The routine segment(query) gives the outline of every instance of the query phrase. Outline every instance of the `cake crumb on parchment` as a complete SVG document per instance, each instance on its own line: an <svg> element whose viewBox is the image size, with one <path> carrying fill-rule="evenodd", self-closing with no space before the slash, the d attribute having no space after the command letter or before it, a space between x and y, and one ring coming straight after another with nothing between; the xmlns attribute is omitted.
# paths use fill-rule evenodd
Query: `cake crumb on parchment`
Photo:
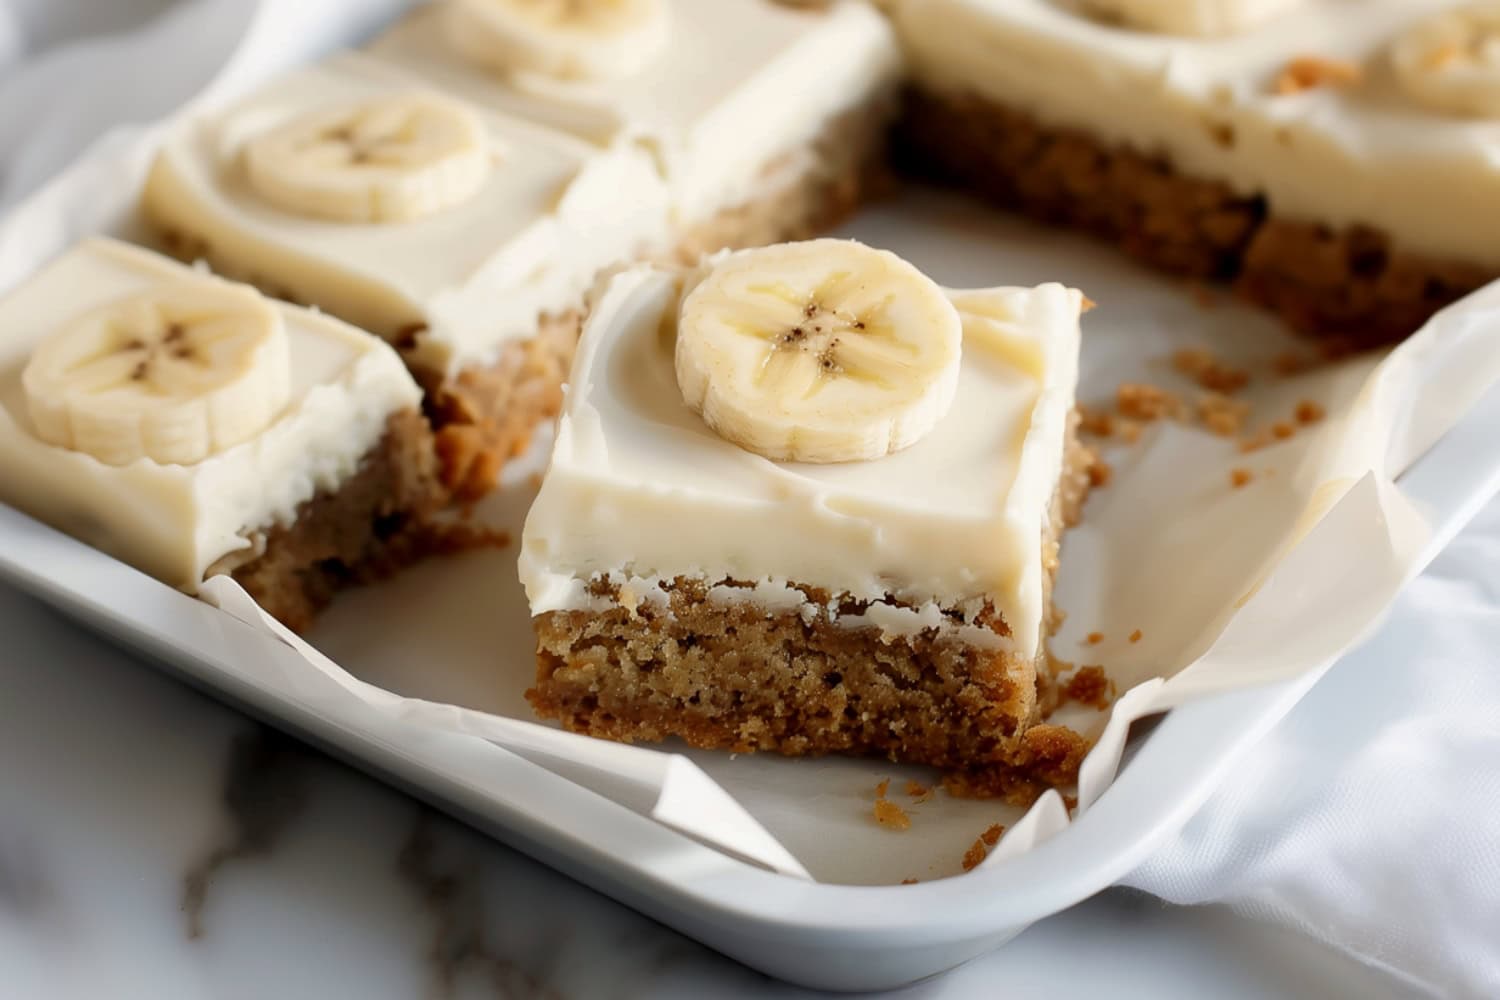
<svg viewBox="0 0 1500 1000"><path fill-rule="evenodd" d="M1063 687L1063 693L1068 700L1102 711L1108 708L1112 703L1116 694L1116 685L1106 674L1104 668L1099 665L1088 665L1079 668Z"/></svg>
<svg viewBox="0 0 1500 1000"><path fill-rule="evenodd" d="M901 831L909 829L911 825L910 817L902 807L886 798L890 784L890 778L881 781L875 788L876 795L872 814L876 822L883 827L894 830Z"/></svg>
<svg viewBox="0 0 1500 1000"><path fill-rule="evenodd" d="M1138 628L1136 629L1129 635L1128 640L1132 644L1137 643L1141 640L1143 635L1142 630Z"/></svg>
<svg viewBox="0 0 1500 1000"><path fill-rule="evenodd" d="M1304 54L1289 61L1276 79L1273 86L1274 93L1280 96L1288 96L1323 87L1345 87L1359 83L1364 75L1359 65L1345 60Z"/></svg>
<svg viewBox="0 0 1500 1000"><path fill-rule="evenodd" d="M963 856L961 864L963 871L967 872L972 870L986 859L988 852L983 839L976 839Z"/></svg>
<svg viewBox="0 0 1500 1000"><path fill-rule="evenodd" d="M1237 489L1244 487L1252 481L1253 475L1250 470L1242 467L1237 467L1230 471L1229 478L1231 487Z"/></svg>

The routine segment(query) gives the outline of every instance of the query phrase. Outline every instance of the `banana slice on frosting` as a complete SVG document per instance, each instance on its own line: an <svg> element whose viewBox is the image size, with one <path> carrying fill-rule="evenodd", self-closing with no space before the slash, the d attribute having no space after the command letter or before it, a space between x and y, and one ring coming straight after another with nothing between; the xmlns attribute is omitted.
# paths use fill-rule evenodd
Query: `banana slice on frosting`
<svg viewBox="0 0 1500 1000"><path fill-rule="evenodd" d="M1473 117L1500 118L1500 0L1488 0L1443 11L1416 24L1393 43L1390 56L1398 79L1414 98L1434 110Z"/></svg>
<svg viewBox="0 0 1500 1000"><path fill-rule="evenodd" d="M940 287L898 256L848 240L822 239L730 253L717 261L683 298L678 317L674 363L683 401L723 438L773 460L830 463L876 459L915 443L937 425L954 401L959 373L962 334L959 315Z"/></svg>
<svg viewBox="0 0 1500 1000"><path fill-rule="evenodd" d="M1304 2L1304 0L1076 0L1080 8L1091 16L1139 29L1167 34L1190 36L1218 36L1234 34L1246 30Z"/></svg>
<svg viewBox="0 0 1500 1000"><path fill-rule="evenodd" d="M470 59L500 74L527 71L565 79L621 79L639 72L663 51L671 28L667 0L447 0L446 27L451 44Z"/></svg>
<svg viewBox="0 0 1500 1000"><path fill-rule="evenodd" d="M279 312L251 288L185 281L108 304L55 331L35 348L21 378L34 433L46 443L88 454L109 465L125 465L144 457L163 464L192 464L255 436L274 420L290 399L290 367L288 338Z"/></svg>
<svg viewBox="0 0 1500 1000"><path fill-rule="evenodd" d="M482 189L493 163L485 129L476 114L464 104L433 94L413 92L308 112L248 141L244 150L244 162L252 189L263 199L289 212L342 222L377 223L408 221L425 217L467 201Z"/></svg>

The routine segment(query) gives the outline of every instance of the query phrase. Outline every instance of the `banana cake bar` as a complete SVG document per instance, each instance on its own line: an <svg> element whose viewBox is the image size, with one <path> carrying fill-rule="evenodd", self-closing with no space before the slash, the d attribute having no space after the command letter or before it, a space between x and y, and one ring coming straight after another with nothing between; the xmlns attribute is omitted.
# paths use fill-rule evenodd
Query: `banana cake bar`
<svg viewBox="0 0 1500 1000"><path fill-rule="evenodd" d="M572 132L591 142L608 144L629 136L652 150L671 189L675 245L687 261L722 247L759 245L819 234L856 208L883 169L886 128L896 109L899 54L891 27L874 9L853 0L796 7L767 0L442 0L417 11L370 44L368 52L462 98Z"/></svg>
<svg viewBox="0 0 1500 1000"><path fill-rule="evenodd" d="M384 573L422 553L427 518L442 501L429 427L420 412L420 391L393 350L376 338L325 315L267 299L253 289L192 270L149 251L106 239L85 240L0 301L0 499L174 586L192 593L207 576L228 572L268 611L296 630L304 627L336 587Z"/></svg>
<svg viewBox="0 0 1500 1000"><path fill-rule="evenodd" d="M270 295L320 308L393 342L426 391L425 407L435 425L444 482L461 500L473 498L492 486L502 460L523 449L536 424L556 413L586 291L601 269L663 247L668 223L667 191L648 152L633 143L592 145L570 134L471 105L423 86L364 55L344 52L315 67L287 74L230 107L194 114L168 136L148 177L143 208L169 251L186 260L204 259L219 273L255 284Z"/></svg>
<svg viewBox="0 0 1500 1000"><path fill-rule="evenodd" d="M981 776L979 787L1007 787L984 778L1028 768L1056 777L1079 759L1081 740L1037 721L1059 536L1085 494L1088 460L1072 436L1081 295L1060 285L945 291L902 259L854 242L825 239L717 255L689 273L640 266L610 279L585 326L549 468L525 526L519 566L537 633L537 677L528 697L537 712L581 733L627 741L680 737L694 746L787 753L870 752Z"/></svg>
<svg viewBox="0 0 1500 1000"><path fill-rule="evenodd" d="M1500 231L1475 221L1500 217L1500 3L1445 0L892 0L891 8L908 62L909 88L898 143L901 157L918 171L959 183L1034 216L1100 233L1151 264L1185 275L1233 281L1242 295L1272 308L1299 330L1360 346L1391 341L1413 332L1437 309L1500 274Z"/></svg>

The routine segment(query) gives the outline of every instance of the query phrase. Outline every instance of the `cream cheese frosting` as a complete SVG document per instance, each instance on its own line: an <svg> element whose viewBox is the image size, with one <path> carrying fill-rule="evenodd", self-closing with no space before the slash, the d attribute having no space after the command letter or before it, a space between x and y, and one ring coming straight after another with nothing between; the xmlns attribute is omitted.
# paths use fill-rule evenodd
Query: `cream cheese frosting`
<svg viewBox="0 0 1500 1000"><path fill-rule="evenodd" d="M970 92L1032 115L1048 126L1081 130L1106 141L1164 157L1183 174L1224 181L1239 193L1264 195L1271 215L1340 227L1361 225L1383 230L1399 249L1500 269L1500 236L1477 220L1500 217L1500 120L1467 119L1434 111L1402 85L1391 65L1390 48L1409 28L1436 13L1462 5L1450 0L1307 0L1240 33L1214 38L1185 38L1124 28L1094 19L1063 0L897 0L894 16L912 74L923 87L942 92ZM1361 80L1350 86L1315 86L1292 93L1278 93L1277 80L1298 57L1341 61L1357 67Z"/></svg>
<svg viewBox="0 0 1500 1000"><path fill-rule="evenodd" d="M498 74L461 53L445 31L446 5L440 2L419 11L370 44L368 52L468 100L575 132L591 141L609 143L625 135L645 136L657 149L672 189L678 223L686 225L705 220L722 209L750 202L762 192L770 168L783 158L799 156L835 116L893 92L901 64L891 27L876 11L855 0L841 0L826 9L798 9L766 0L667 0L671 30L663 50L634 76L598 82L558 81L533 73Z"/></svg>
<svg viewBox="0 0 1500 1000"><path fill-rule="evenodd" d="M803 599L787 588L795 583L874 602L858 622L896 633L951 626L968 636L983 600L990 599L1011 627L1012 643L1020 655L1037 655L1044 612L1043 526L1061 473L1077 374L1081 295L1060 285L949 292L963 319L963 358L957 394L948 414L921 441L878 460L829 465L778 463L741 449L718 436L684 404L675 381L673 351L680 278L669 272L640 266L613 277L601 292L585 327L547 475L525 524L519 567L533 614L592 607L587 583L599 578L627 580L642 601L659 581L679 575L756 582L755 594L783 594L774 604ZM951 622L939 609L964 610L964 623ZM887 595L908 606L887 606Z"/></svg>
<svg viewBox="0 0 1500 1000"><path fill-rule="evenodd" d="M298 506L321 491L332 491L356 471L364 455L381 440L391 414L420 406L420 392L393 349L376 338L325 315L276 302L288 336L291 374L290 399L272 424L255 437L191 465L160 464L145 457L125 465L106 465L88 454L46 444L33 433L20 377L34 346L65 322L108 303L173 282L226 283L147 251L108 239L90 239L78 245L0 300L0 499L174 586L194 591L210 566L225 555L252 547L265 530L294 521Z"/></svg>
<svg viewBox="0 0 1500 1000"><path fill-rule="evenodd" d="M493 165L474 194L460 204L405 221L351 224L281 208L255 191L246 175L243 153L247 144L301 115L354 101L414 93L412 79L356 53L343 53L318 66L287 74L232 106L192 116L168 138L150 173L144 197L145 210L159 226L203 240L216 268L320 307L389 339L420 328L416 361L443 374L494 361L507 341L535 334L540 316L577 310L599 270L664 245L668 220L667 194L650 153L629 141L599 146L521 119L479 109Z"/></svg>

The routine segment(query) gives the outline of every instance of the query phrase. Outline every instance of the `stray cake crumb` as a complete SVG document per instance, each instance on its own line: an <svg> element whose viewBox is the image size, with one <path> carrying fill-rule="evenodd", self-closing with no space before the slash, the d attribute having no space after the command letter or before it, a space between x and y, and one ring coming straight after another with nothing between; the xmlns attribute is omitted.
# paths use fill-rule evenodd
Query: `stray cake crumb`
<svg viewBox="0 0 1500 1000"><path fill-rule="evenodd" d="M1246 454L1257 451L1267 446L1271 440L1269 431L1263 428L1252 435L1241 440L1238 445L1239 453Z"/></svg>
<svg viewBox="0 0 1500 1000"><path fill-rule="evenodd" d="M1251 471L1242 467L1231 469L1230 476L1230 481L1231 487L1236 489L1241 488L1250 483L1253 477Z"/></svg>
<svg viewBox="0 0 1500 1000"><path fill-rule="evenodd" d="M1113 469L1106 461L1098 459L1089 468L1089 479L1091 487L1098 488L1107 486L1112 479Z"/></svg>
<svg viewBox="0 0 1500 1000"><path fill-rule="evenodd" d="M1088 634L1084 639L1085 644L1091 646L1100 644L1105 638L1103 633L1095 631Z"/></svg>
<svg viewBox="0 0 1500 1000"><path fill-rule="evenodd" d="M1138 643L1143 637L1142 629L1136 629L1129 635L1128 640L1131 644Z"/></svg>
<svg viewBox="0 0 1500 1000"><path fill-rule="evenodd" d="M1121 419L1118 424L1118 432L1121 439L1128 444L1132 444L1139 440L1142 432L1141 424L1133 420Z"/></svg>
<svg viewBox="0 0 1500 1000"><path fill-rule="evenodd" d="M919 879L913 878L906 878L901 881L900 885L911 885L918 884Z"/></svg>
<svg viewBox="0 0 1500 1000"><path fill-rule="evenodd" d="M1097 303L1086 295L1081 296L1080 313L1086 313L1091 311L1097 307Z"/></svg>
<svg viewBox="0 0 1500 1000"><path fill-rule="evenodd" d="M967 872L972 870L986 859L988 852L983 839L976 839L962 857L962 870Z"/></svg>
<svg viewBox="0 0 1500 1000"><path fill-rule="evenodd" d="M877 784L875 788L875 799L884 799L887 795L891 779L887 778Z"/></svg>
<svg viewBox="0 0 1500 1000"><path fill-rule="evenodd" d="M1078 799L1076 795L1068 794L1061 794L1065 808L1070 814L1076 811L1078 804Z"/></svg>
<svg viewBox="0 0 1500 1000"><path fill-rule="evenodd" d="M1295 427L1290 423L1286 421L1277 421L1271 425L1271 433L1274 438L1278 440L1285 440L1289 439L1295 435L1296 431Z"/></svg>
<svg viewBox="0 0 1500 1000"><path fill-rule="evenodd" d="M1219 391L1209 391L1202 395L1198 402L1198 415L1205 428L1218 436L1231 437L1239 433L1250 411L1248 402L1233 399Z"/></svg>
<svg viewBox="0 0 1500 1000"><path fill-rule="evenodd" d="M1118 385L1116 403L1118 412L1125 417L1147 422L1165 418L1176 419L1181 417L1183 410L1182 402L1176 395L1151 384L1126 382Z"/></svg>
<svg viewBox="0 0 1500 1000"><path fill-rule="evenodd" d="M1250 377L1248 371L1224 364L1208 349L1200 347L1178 349L1172 356L1173 367L1179 372L1191 378L1202 388L1230 396L1250 383Z"/></svg>
<svg viewBox="0 0 1500 1000"><path fill-rule="evenodd" d="M1363 75L1359 66L1349 61L1316 56L1302 56L1293 59L1285 67L1275 81L1273 88L1277 95L1288 96L1323 87L1343 87L1359 83Z"/></svg>
<svg viewBox="0 0 1500 1000"><path fill-rule="evenodd" d="M1109 438L1113 432L1113 415L1106 411L1098 410L1080 404L1077 408L1079 419L1079 430L1083 433L1102 438Z"/></svg>
<svg viewBox="0 0 1500 1000"><path fill-rule="evenodd" d="M999 841L1005 830L1004 826L998 823L990 825L980 836L980 840L988 847L992 847Z"/></svg>
<svg viewBox="0 0 1500 1000"><path fill-rule="evenodd" d="M885 798L880 798L875 801L873 809L873 815L877 823L882 826L893 830L902 831L908 830L911 825L910 818L901 806Z"/></svg>
<svg viewBox="0 0 1500 1000"><path fill-rule="evenodd" d="M1326 415L1324 408L1316 401L1304 399L1298 403L1294 412L1295 419L1299 424L1308 425L1321 421Z"/></svg>
<svg viewBox="0 0 1500 1000"><path fill-rule="evenodd" d="M1115 684L1107 676L1102 666L1096 665L1089 665L1080 668L1070 679L1064 689L1064 693L1069 700L1100 710L1107 709L1112 702L1116 692Z"/></svg>
<svg viewBox="0 0 1500 1000"><path fill-rule="evenodd" d="M915 780L909 780L906 784L905 789L905 793L919 803L925 802L933 796L934 790L929 786Z"/></svg>

